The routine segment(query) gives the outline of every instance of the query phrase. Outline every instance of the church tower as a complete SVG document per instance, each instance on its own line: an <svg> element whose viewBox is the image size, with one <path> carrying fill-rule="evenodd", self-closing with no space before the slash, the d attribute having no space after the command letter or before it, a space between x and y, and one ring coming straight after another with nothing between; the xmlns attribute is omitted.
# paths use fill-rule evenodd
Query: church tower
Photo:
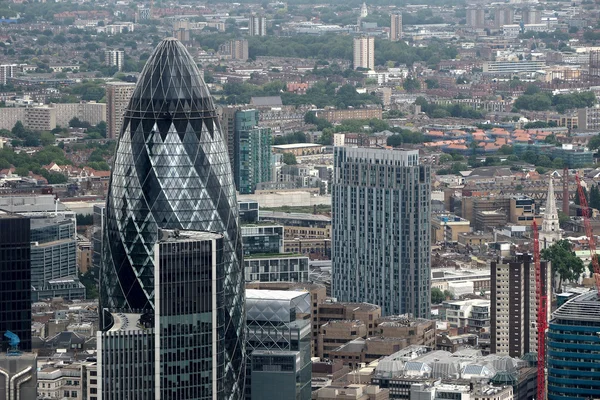
<svg viewBox="0 0 600 400"><path fill-rule="evenodd" d="M548 248L549 247L556 242L562 239L562 236L560 232L558 213L556 206L555 197L552 178L550 178L547 195L546 208L543 217L542 228L539 235L540 244L542 249Z"/></svg>
<svg viewBox="0 0 600 400"><path fill-rule="evenodd" d="M368 16L368 9L366 3L367 2L363 2L363 3L360 10L360 18L364 18Z"/></svg>

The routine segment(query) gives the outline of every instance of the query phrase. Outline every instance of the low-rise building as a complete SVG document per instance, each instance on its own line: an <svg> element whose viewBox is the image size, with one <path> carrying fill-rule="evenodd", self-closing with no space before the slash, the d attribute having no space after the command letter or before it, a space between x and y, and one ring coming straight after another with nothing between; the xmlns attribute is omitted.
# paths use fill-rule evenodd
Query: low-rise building
<svg viewBox="0 0 600 400"><path fill-rule="evenodd" d="M367 338L367 327L364 322L357 320L333 320L321 325L318 340L318 356L321 358L330 358L330 353L340 347L357 338Z"/></svg>
<svg viewBox="0 0 600 400"><path fill-rule="evenodd" d="M452 214L439 214L437 215L432 215L431 221L432 237L432 242L445 242L454 243L458 241L458 236L462 233L466 233L470 232L470 223L468 220Z"/></svg>
<svg viewBox="0 0 600 400"><path fill-rule="evenodd" d="M450 328L467 328L467 330L474 332L478 332L484 329L489 329L490 325L490 300L465 300L463 301L446 301L442 303L445 310L445 318ZM488 273L488 280L489 278L489 271Z"/></svg>

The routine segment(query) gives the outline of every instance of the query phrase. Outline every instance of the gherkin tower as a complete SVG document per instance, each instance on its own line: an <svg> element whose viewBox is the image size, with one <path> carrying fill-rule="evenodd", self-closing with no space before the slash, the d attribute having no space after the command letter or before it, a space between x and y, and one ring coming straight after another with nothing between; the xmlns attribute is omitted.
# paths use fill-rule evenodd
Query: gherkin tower
<svg viewBox="0 0 600 400"><path fill-rule="evenodd" d="M104 398L205 398L236 399L243 393L244 371L244 288L240 231L238 225L238 208L230 163L212 99L194 61L183 45L175 39L169 37L161 42L146 63L125 113L117 147L107 198L103 242L103 257L100 283L101 337L99 348L103 378L111 381L104 386ZM165 261L160 267L155 252L163 230L207 232L223 236L219 249L216 276L206 276L214 281L222 277L214 295L216 300L206 315L194 314L189 311L202 301L203 287L189 288L176 299L179 314L159 315L157 299L162 285L155 277L159 267L162 274L172 267ZM175 337L170 345L180 350L177 356L188 360L174 367L157 364L156 352L164 351L156 338L167 331ZM212 351L201 351L199 342L211 342ZM133 357L118 358L129 351L138 351ZM172 374L172 380L154 378ZM169 319L168 329L161 321ZM187 387L184 393L175 387ZM141 364L127 367L128 362ZM183 355L186 344L190 351Z"/></svg>

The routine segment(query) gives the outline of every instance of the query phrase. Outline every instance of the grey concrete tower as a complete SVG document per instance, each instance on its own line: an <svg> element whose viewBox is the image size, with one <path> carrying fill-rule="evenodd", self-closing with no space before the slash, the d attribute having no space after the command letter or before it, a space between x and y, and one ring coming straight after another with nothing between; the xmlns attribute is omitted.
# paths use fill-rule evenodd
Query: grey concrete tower
<svg viewBox="0 0 600 400"><path fill-rule="evenodd" d="M430 167L419 163L418 151L390 150L363 148L336 147L334 151L334 179L332 187L333 267L332 285L333 295L341 301L374 303L381 306L385 315L409 314L415 317L428 317L430 312L430 249L431 237L430 214Z"/></svg>

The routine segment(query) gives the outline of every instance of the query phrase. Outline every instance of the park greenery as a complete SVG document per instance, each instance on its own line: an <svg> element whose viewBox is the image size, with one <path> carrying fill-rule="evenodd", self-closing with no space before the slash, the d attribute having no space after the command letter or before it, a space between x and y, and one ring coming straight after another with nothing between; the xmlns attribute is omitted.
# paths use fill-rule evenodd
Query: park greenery
<svg viewBox="0 0 600 400"><path fill-rule="evenodd" d="M593 92L585 92L553 95L548 92L542 92L539 87L533 85L529 85L522 96L516 99L513 107L517 110L542 111L553 109L560 113L564 112L571 109L590 107L594 105L596 101L595 96Z"/></svg>
<svg viewBox="0 0 600 400"><path fill-rule="evenodd" d="M222 96L216 101L227 104L245 104L250 103L251 97L264 96L280 96L284 105L291 105L295 106L306 105L313 105L319 108L323 108L327 106L333 106L337 108L344 109L351 107L360 107L373 104L381 104L381 100L376 96L372 94L360 94L353 85L348 84L340 86L336 82L321 81L316 83L302 95L286 92L286 84L280 81L275 81L260 85L256 85L249 83L245 83L233 82L225 84L221 93L215 92L216 96Z"/></svg>
<svg viewBox="0 0 600 400"><path fill-rule="evenodd" d="M440 105L440 104L429 103L424 97L418 97L415 102L415 104L421 106L421 111L427 114L431 118L444 118L451 117L460 118L481 119L485 116L483 113L471 107L461 104Z"/></svg>

